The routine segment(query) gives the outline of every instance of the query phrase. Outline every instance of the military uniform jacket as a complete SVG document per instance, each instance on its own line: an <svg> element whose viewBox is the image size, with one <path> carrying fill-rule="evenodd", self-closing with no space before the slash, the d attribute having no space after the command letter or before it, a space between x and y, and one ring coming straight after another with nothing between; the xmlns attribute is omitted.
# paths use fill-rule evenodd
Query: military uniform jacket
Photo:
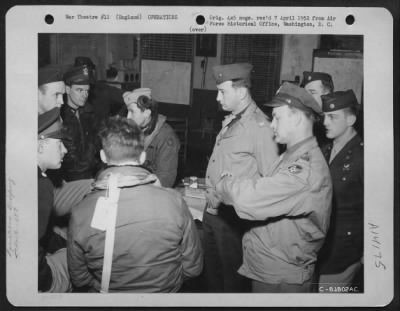
<svg viewBox="0 0 400 311"><path fill-rule="evenodd" d="M310 137L287 150L274 165L270 173L266 176L256 180L239 178L224 178L217 186L217 190L225 203L233 205L239 217L244 219L264 221L246 233L243 238L243 263L238 272L249 278L268 283L276 283L285 282L293 284L301 284L312 278L317 258L317 254L323 243L328 230L331 207L332 187L329 169L314 137Z"/></svg>
<svg viewBox="0 0 400 311"><path fill-rule="evenodd" d="M94 112L90 104L88 102L83 108L79 108L79 119L77 118L73 109L65 103L61 108L61 116L68 138L63 138L63 142L68 152L64 157L61 169L63 178L67 181L92 178L95 174L99 164L100 163L98 153L100 149L100 142L96 134L96 130L94 126Z"/></svg>
<svg viewBox="0 0 400 311"><path fill-rule="evenodd" d="M333 198L331 224L326 243L321 252L321 259L320 274L334 274L342 272L350 265L359 260L363 254L363 241L364 181L364 162L363 143L360 137L356 135L342 148L329 165L333 184ZM332 144L328 144L322 150L328 163L332 148Z"/></svg>
<svg viewBox="0 0 400 311"><path fill-rule="evenodd" d="M177 174L178 162L178 156L180 147L180 143L179 139L170 125L166 123L166 117L162 115L158 115L157 125L151 134L145 137L144 147L146 152L146 159L144 166L150 169L154 173L155 173L164 187L171 187L174 185Z"/></svg>
<svg viewBox="0 0 400 311"><path fill-rule="evenodd" d="M69 225L67 249L69 270L72 282L77 287L89 286L90 291L99 291L101 282L104 252L105 232L91 227L92 218L98 198L106 195L108 178L111 173L118 177L118 187L121 189L118 202L111 278L109 292L177 292L182 284L184 279L196 276L201 273L203 265L203 257L199 235L189 209L180 194L174 190L161 187L155 185L156 177L141 167L127 165L118 167L110 167L101 172L94 183L94 191L87 195L81 203L73 208Z"/></svg>
<svg viewBox="0 0 400 311"><path fill-rule="evenodd" d="M223 122L221 130L216 139L216 142L207 168L206 177L206 184L210 187L214 187L220 179L222 173L229 170L239 177L258 177L267 173L278 156L276 143L273 140L273 134L268 120L265 114L253 102L246 109L239 119L230 120L229 117Z"/></svg>

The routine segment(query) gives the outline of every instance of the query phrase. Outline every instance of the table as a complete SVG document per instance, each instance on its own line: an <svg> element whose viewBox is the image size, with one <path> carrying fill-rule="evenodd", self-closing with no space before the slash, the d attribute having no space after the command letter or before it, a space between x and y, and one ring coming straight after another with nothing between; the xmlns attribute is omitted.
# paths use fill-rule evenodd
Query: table
<svg viewBox="0 0 400 311"><path fill-rule="evenodd" d="M207 202L204 196L201 195L200 191L198 191L200 195L197 195L191 191L190 190L192 189L184 189L187 188L182 186L175 189L180 192L182 195L194 219L197 219L202 222L203 212Z"/></svg>

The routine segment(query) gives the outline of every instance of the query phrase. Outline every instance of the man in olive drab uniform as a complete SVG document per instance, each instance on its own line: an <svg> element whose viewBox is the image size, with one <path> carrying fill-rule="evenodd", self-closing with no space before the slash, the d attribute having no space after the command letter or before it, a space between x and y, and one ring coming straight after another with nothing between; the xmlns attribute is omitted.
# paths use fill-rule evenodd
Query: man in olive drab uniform
<svg viewBox="0 0 400 311"><path fill-rule="evenodd" d="M206 192L207 204L203 217L204 246L205 256L205 277L207 289L211 292L239 292L248 291L247 280L236 272L242 263L242 236L246 227L244 222L239 219L232 207L220 203L218 194L215 190L215 186L223 171L230 169L238 176L255 178L268 172L270 167L277 157L277 147L273 140L272 132L269 126L270 122L262 111L257 106L250 95L250 74L253 66L249 64L241 63L227 65L215 66L212 71L216 81L218 91L217 100L221 105L223 110L232 112L223 122L221 130L216 139L216 143L207 168L206 176L207 194Z"/></svg>
<svg viewBox="0 0 400 311"><path fill-rule="evenodd" d="M322 97L324 116L325 114L324 124L326 128L326 136L333 141L321 149L329 165L332 178L334 193L333 198L331 224L327 239L320 256L320 271L319 288L321 292L327 291L330 286L351 286L355 276L362 266L363 244L364 184L364 174L363 141L354 128L359 110L359 105L353 90L332 93Z"/></svg>
<svg viewBox="0 0 400 311"><path fill-rule="evenodd" d="M269 105L273 107L273 119L271 124L277 143L286 144L287 149L274 164L269 173L257 179L239 176L232 172L225 172L216 188L224 203L233 205L239 217L245 219L264 222L246 232L243 238L243 264L238 272L252 280L252 292L311 292L316 290L314 275L318 252L322 246L329 226L332 192L332 187L329 169L313 135L312 130L315 113L321 113L321 109L313 97L302 88L290 83L284 83Z"/></svg>
<svg viewBox="0 0 400 311"><path fill-rule="evenodd" d="M305 90L311 94L315 99L318 103L321 108L322 104L321 96L334 92L334 86L332 78L330 74L323 72L313 72L303 71L303 80L301 85L305 88ZM328 142L328 141L325 135L325 129L320 118L318 118L314 123L314 128L313 130L319 144L319 146L322 146Z"/></svg>

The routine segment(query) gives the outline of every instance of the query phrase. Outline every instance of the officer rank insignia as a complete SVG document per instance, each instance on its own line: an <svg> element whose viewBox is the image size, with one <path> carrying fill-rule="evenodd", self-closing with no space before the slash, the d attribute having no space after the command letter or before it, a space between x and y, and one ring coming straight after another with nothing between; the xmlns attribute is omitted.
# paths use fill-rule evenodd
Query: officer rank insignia
<svg viewBox="0 0 400 311"><path fill-rule="evenodd" d="M303 168L300 165L294 164L288 167L288 169L289 173L294 174L299 174L301 172Z"/></svg>

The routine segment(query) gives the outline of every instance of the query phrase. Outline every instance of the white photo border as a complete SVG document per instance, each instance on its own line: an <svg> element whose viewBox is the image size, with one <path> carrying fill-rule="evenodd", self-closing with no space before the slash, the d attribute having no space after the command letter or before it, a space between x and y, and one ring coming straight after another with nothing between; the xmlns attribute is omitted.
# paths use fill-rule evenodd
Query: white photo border
<svg viewBox="0 0 400 311"><path fill-rule="evenodd" d="M8 301L15 306L227 306L262 306L381 306L390 303L394 296L393 225L393 176L394 172L393 123L393 17L386 8L334 7L248 7L117 6L28 6L13 6L6 15L6 226L6 288ZM364 258L365 282L364 293L356 294L169 294L98 294L94 299L93 294L46 294L37 292L37 230L31 230L37 226L37 165L36 156L37 103L38 33L197 33L195 19L197 15L210 16L257 16L261 14L282 16L286 15L307 16L336 16L336 22L330 27L319 28L293 27L268 28L256 27L217 27L207 26L205 33L282 34L313 34L364 35L364 128L365 175ZM106 21L99 19L66 19L66 14L77 16L83 12L87 15L100 16L104 13L114 17L119 13L143 14L141 20L122 21L118 20ZM179 15L177 20L156 20L147 18L151 15ZM345 17L350 14L355 17L355 22L351 27L345 23ZM54 22L51 26L44 22L46 14L54 16Z"/></svg>

